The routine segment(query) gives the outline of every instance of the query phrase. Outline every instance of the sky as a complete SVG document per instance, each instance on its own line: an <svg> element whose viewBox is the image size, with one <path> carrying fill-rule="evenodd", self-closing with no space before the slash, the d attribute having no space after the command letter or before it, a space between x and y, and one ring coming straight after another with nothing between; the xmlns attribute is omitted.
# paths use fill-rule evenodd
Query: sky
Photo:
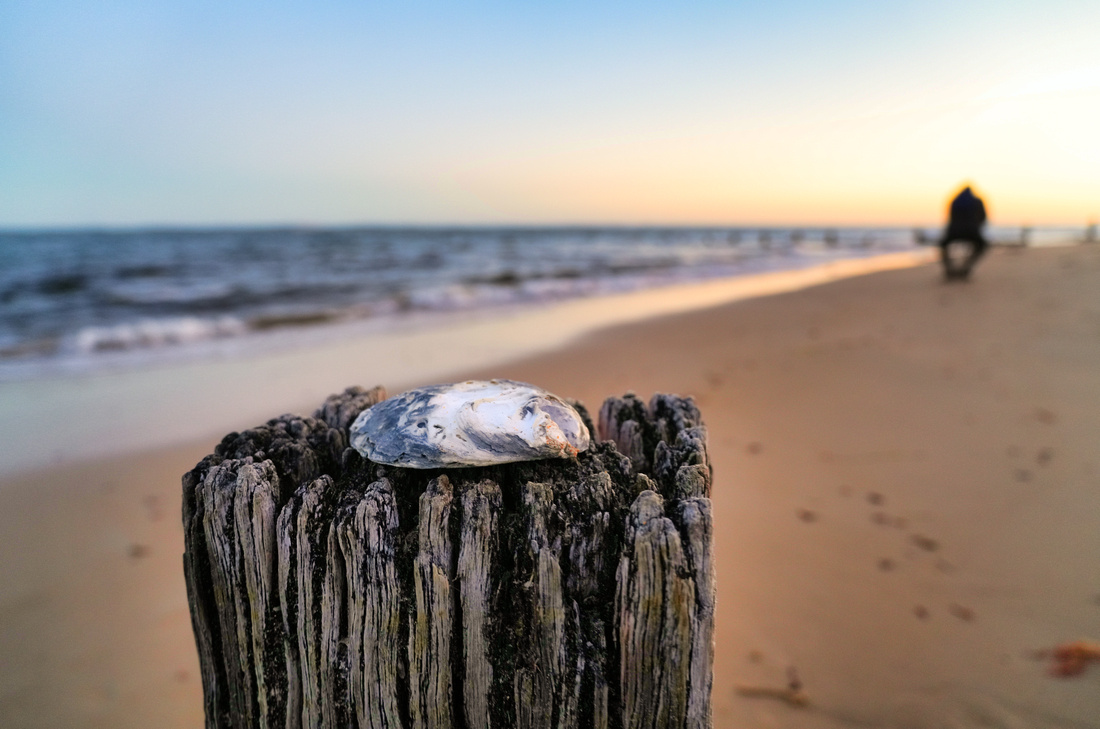
<svg viewBox="0 0 1100 729"><path fill-rule="evenodd" d="M3 0L0 4L0 227L261 224L933 224L941 220L950 195L967 181L985 198L994 224L1081 224L1100 218L1100 1L866 3L838 0L672 4L644 2L452 3L341 1Z"/></svg>

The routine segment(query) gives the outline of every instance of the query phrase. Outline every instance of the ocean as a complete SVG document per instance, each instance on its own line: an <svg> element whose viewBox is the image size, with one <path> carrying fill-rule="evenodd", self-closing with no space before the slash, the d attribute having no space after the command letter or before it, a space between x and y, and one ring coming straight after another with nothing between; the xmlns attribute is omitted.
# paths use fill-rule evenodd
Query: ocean
<svg viewBox="0 0 1100 729"><path fill-rule="evenodd" d="M804 267L838 259L869 256L914 248L919 236L910 228L785 228L439 227L291 227L265 228L23 231L0 232L0 381L77 373L198 357L225 357L260 346L292 346L307 331L316 336L353 322L378 327L399 327L463 313L484 314L497 310L703 280Z"/></svg>

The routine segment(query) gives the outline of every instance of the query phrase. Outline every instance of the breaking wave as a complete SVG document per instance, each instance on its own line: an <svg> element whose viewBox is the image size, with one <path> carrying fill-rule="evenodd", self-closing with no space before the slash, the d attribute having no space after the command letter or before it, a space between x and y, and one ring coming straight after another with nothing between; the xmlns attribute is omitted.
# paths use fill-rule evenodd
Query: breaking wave
<svg viewBox="0 0 1100 729"><path fill-rule="evenodd" d="M238 319L230 316L223 316L211 319L193 317L179 317L163 319L146 319L107 326L96 326L86 327L77 332L73 339L73 349L80 354L153 348L168 345L181 345L219 338L238 336L247 330L246 325Z"/></svg>

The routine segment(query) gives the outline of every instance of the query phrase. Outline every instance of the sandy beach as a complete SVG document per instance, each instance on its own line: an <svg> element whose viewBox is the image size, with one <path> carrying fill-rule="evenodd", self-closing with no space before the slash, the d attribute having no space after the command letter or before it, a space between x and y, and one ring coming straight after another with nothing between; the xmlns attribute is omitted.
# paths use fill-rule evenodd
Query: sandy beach
<svg viewBox="0 0 1100 729"><path fill-rule="evenodd" d="M322 371L308 353L285 353L256 362L197 365L166 390L164 373L120 373L88 385L65 380L7 385L0 402L6 464L0 471L0 725L7 727L201 727L201 691L181 568L180 477L226 433L292 409L304 410L346 384L386 384L392 391L431 380L495 376L530 381L596 408L605 396L631 390L646 398L657 390L695 396L709 427L719 593L713 698L715 727L1100 727L1100 666L1073 679L1053 679L1034 652L1077 638L1100 639L1100 457L1095 446L1100 428L1100 248L996 250L968 284L942 284L935 266L899 262L864 276L821 275L798 285L720 294L698 287L661 306L644 297L516 322L501 345L500 323L475 322L459 332L347 347L348 362ZM782 689L794 671L810 701L806 708L745 694L744 688ZM40 447L59 438L75 440L71 452ZM554 318L569 315L587 326L554 328ZM93 459L106 443L123 444L115 455ZM499 342L494 348L458 347L458 342ZM174 419L161 430L150 414ZM367 356L390 363L370 369Z"/></svg>

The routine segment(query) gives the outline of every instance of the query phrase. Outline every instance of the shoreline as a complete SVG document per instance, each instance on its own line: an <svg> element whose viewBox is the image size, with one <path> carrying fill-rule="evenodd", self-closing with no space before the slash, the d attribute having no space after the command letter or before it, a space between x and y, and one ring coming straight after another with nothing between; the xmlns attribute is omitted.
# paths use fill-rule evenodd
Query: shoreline
<svg viewBox="0 0 1100 729"><path fill-rule="evenodd" d="M934 251L922 250L835 261L805 268L669 286L622 294L571 300L546 306L481 317L462 317L443 325L354 335L346 341L327 340L308 346L217 360L194 361L66 377L0 382L0 437L6 452L0 463L0 477L12 476L63 463L113 456L209 439L265 421L284 412L310 411L328 395L352 384L384 384L391 393L440 378L557 350L598 330L717 306L741 300L784 293L854 276L924 264L934 259Z"/></svg>

